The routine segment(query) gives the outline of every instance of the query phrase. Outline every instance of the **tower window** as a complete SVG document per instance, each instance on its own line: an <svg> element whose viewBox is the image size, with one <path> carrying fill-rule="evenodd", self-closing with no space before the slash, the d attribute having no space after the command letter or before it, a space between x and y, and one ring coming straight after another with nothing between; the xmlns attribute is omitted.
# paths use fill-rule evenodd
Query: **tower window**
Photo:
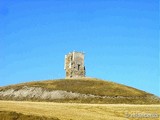
<svg viewBox="0 0 160 120"><path fill-rule="evenodd" d="M78 72L80 69L80 64L78 64Z"/></svg>

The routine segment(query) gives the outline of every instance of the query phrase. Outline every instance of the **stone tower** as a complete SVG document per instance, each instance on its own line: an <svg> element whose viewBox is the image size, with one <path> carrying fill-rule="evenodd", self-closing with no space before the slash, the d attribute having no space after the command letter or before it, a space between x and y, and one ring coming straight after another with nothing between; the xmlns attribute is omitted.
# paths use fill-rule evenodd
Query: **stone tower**
<svg viewBox="0 0 160 120"><path fill-rule="evenodd" d="M75 51L70 53L66 55L65 56L65 64L64 68L66 72L66 78L74 78L85 77L85 73L84 58L84 53L80 52L75 52Z"/></svg>

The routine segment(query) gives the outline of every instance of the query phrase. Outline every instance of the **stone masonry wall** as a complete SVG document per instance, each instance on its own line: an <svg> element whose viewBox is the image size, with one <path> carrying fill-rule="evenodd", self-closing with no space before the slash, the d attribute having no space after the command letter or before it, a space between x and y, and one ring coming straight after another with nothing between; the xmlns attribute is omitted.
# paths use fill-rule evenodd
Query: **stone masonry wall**
<svg viewBox="0 0 160 120"><path fill-rule="evenodd" d="M84 58L84 54L80 52L72 52L65 56L65 64L66 78L72 78L85 77L85 73Z"/></svg>

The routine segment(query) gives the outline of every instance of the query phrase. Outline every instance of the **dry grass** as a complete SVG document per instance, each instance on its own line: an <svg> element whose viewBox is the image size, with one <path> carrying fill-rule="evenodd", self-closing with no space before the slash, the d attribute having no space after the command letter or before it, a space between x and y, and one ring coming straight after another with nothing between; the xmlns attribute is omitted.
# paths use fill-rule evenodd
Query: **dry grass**
<svg viewBox="0 0 160 120"><path fill-rule="evenodd" d="M150 95L150 94L140 90L127 86L112 82L108 81L104 81L99 79L91 78L81 78L79 79L62 79L54 80L38 81L25 83L14 85L4 87L0 87L0 90L11 89L9 88L17 89L17 90L22 88L23 86L34 87L39 87L44 88L50 90L62 90L75 92L85 94L90 94L104 96L133 96L131 97L138 96L143 96Z"/></svg>
<svg viewBox="0 0 160 120"><path fill-rule="evenodd" d="M59 118L61 120L146 120L158 120L158 118L128 118L127 119L126 114L133 114L137 113L144 114L160 114L160 105L137 105L113 104L88 104L68 103L63 103L43 102L36 102L8 101L0 101L0 111L12 111L26 115L43 116L52 118L53 117Z"/></svg>
<svg viewBox="0 0 160 120"><path fill-rule="evenodd" d="M108 81L106 81L94 78L82 78L78 79L61 79L55 80L37 81L12 85L4 87L0 87L0 93L9 89L14 89L14 91L16 91L21 90L24 86L41 88L45 91L49 91L60 90L70 92L83 94L100 96L99 98L95 98L79 99L81 98L75 99L67 99L69 98L63 99L54 100L50 99L39 99L34 97L32 98L27 98L29 97L23 98L21 97L15 98L11 95L7 96L2 96L4 95L0 94L0 100L15 100L40 101L60 102L81 103L86 103L113 104L160 104L160 98L157 97L151 94L131 87L116 83Z"/></svg>
<svg viewBox="0 0 160 120"><path fill-rule="evenodd" d="M3 120L60 120L57 118L50 118L42 116L29 115L25 115L21 113L14 112L10 111L0 111L0 119Z"/></svg>

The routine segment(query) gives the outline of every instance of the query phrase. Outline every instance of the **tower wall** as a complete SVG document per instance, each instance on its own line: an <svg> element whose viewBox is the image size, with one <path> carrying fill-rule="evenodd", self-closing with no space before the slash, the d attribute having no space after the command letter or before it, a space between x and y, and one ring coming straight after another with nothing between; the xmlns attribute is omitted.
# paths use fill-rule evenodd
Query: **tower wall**
<svg viewBox="0 0 160 120"><path fill-rule="evenodd" d="M78 52L73 52L71 53L67 54L69 55L65 55L65 64L66 78L72 78L85 77L85 73L84 58L84 53Z"/></svg>

